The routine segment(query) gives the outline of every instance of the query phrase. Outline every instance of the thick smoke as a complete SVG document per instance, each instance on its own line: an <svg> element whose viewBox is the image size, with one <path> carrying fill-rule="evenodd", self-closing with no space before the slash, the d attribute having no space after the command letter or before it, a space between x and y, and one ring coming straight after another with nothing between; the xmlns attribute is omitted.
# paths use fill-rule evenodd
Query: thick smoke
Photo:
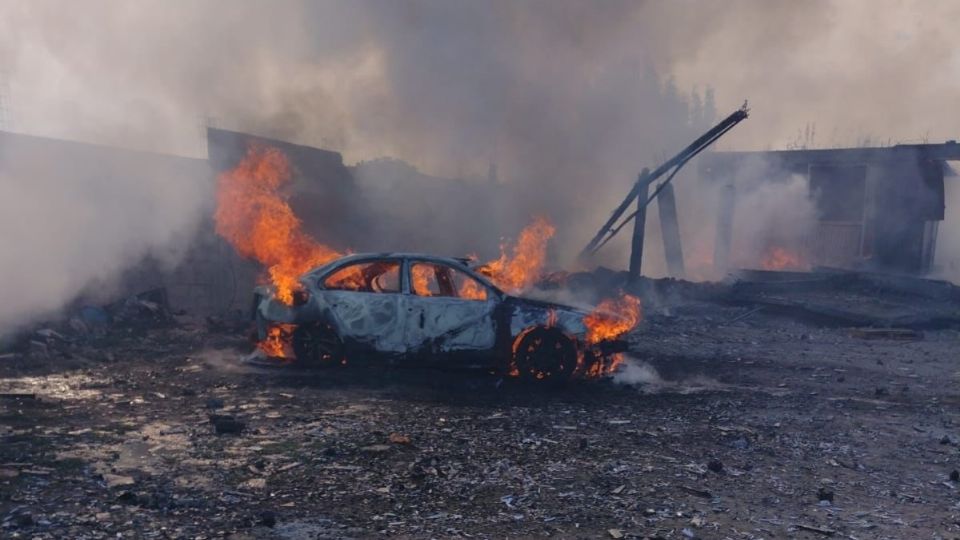
<svg viewBox="0 0 960 540"><path fill-rule="evenodd" d="M189 245L207 200L210 186L205 162L169 163L152 155L137 153L118 156L112 152L60 144L56 160L49 159L50 143L33 139L14 139L0 136L0 255L4 293L0 305L0 334L52 312L81 293L91 298L110 299L115 277L149 255L162 266L171 268Z"/></svg>
<svg viewBox="0 0 960 540"><path fill-rule="evenodd" d="M796 142L798 130L815 125L816 145L855 144L867 137L881 140L944 139L956 132L948 114L958 89L958 57L953 42L959 6L953 2L807 2L581 1L399 2L328 1L164 2L9 0L0 5L0 93L6 130L198 157L205 156L202 126L206 123L341 151L349 163L392 155L438 177L482 178L495 163L501 182L516 187L510 203L489 217L493 227L546 213L558 223L555 258L568 261L623 194L641 168L668 156L708 125L715 112L724 114L750 97L754 116L721 143L725 148L777 148ZM0 307L0 330L15 318L47 310L148 254L171 250L200 218L211 194L203 181L164 180L150 171L98 179L99 187L77 182L57 192L58 180L34 180L29 162L45 156L0 156L4 179L3 222L32 226L4 236L3 281L17 283L24 299ZM716 223L699 208L713 208L691 178L677 178L683 237L690 246L707 245ZM469 242L480 225L471 222L448 235L462 237L469 249L496 250ZM613 244L602 262L624 265L624 244ZM650 247L651 272L663 263L655 247ZM5 162L13 158L22 162L11 175ZM149 219L142 218L142 201L150 201Z"/></svg>

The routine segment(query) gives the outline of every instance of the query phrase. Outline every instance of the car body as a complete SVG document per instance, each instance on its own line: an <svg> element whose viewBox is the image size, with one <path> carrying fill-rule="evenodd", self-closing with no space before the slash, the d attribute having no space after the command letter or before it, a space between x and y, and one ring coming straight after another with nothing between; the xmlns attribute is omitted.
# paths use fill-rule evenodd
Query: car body
<svg viewBox="0 0 960 540"><path fill-rule="evenodd" d="M470 267L467 260L412 253L351 254L306 272L300 279L301 290L295 293L292 306L275 299L271 287L257 287L253 307L260 340L267 339L271 327L282 326L290 332L297 362L322 365L377 358L396 364L438 365L488 368L536 379L571 377L624 348L621 341L587 344L585 318L589 313L572 307L509 295L497 288L485 276Z"/></svg>

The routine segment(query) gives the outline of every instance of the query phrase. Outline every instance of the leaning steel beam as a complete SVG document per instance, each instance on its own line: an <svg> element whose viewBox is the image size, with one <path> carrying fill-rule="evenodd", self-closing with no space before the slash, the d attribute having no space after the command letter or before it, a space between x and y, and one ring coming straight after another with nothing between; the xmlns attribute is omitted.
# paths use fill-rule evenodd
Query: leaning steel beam
<svg viewBox="0 0 960 540"><path fill-rule="evenodd" d="M612 215L588 244L581 253L581 257L586 257L595 251L605 241L605 237L612 231L614 225L637 196L643 187L642 183L651 183L672 169L680 167L740 122L748 117L749 111L745 102L742 107L728 116L672 158L659 166L644 179L639 177L629 193L614 211ZM651 199L657 195L662 186L651 195Z"/></svg>

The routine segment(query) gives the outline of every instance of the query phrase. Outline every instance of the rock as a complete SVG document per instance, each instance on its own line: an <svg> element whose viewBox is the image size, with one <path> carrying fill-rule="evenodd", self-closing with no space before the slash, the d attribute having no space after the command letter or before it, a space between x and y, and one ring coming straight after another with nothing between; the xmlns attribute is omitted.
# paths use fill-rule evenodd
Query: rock
<svg viewBox="0 0 960 540"><path fill-rule="evenodd" d="M139 502L137 494L131 491L127 490L122 492L116 497L115 501L121 504L131 505L135 505Z"/></svg>
<svg viewBox="0 0 960 540"><path fill-rule="evenodd" d="M722 462L716 459L713 459L707 462L707 469L715 473L721 473L724 468Z"/></svg>
<svg viewBox="0 0 960 540"><path fill-rule="evenodd" d="M398 444L407 445L411 443L410 437L402 434L396 433L391 433L389 436L389 440L391 443Z"/></svg>
<svg viewBox="0 0 960 540"><path fill-rule="evenodd" d="M610 529L607 531L611 538L617 539L621 539L624 538L624 533L619 529Z"/></svg>
<svg viewBox="0 0 960 540"><path fill-rule="evenodd" d="M219 398L207 398L205 405L207 409L215 410L223 408L225 404L224 400Z"/></svg>
<svg viewBox="0 0 960 540"><path fill-rule="evenodd" d="M259 524L267 527L272 528L276 525L277 521L275 513L271 511L265 511L260 514L259 519Z"/></svg>
<svg viewBox="0 0 960 540"><path fill-rule="evenodd" d="M834 492L828 488L824 487L820 487L817 492L818 500L821 501L827 501L832 503L834 499Z"/></svg>
<svg viewBox="0 0 960 540"><path fill-rule="evenodd" d="M242 488L257 490L266 489L266 479L262 478L252 478L241 483L239 487Z"/></svg>
<svg viewBox="0 0 960 540"><path fill-rule="evenodd" d="M217 434L240 434L246 427L246 423L230 415L219 415L211 414L209 417L211 423L214 427Z"/></svg>

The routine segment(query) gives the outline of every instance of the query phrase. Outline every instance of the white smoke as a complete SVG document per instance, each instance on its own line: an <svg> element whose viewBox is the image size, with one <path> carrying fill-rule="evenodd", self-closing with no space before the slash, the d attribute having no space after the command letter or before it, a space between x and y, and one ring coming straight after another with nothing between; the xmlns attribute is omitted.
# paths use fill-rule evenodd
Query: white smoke
<svg viewBox="0 0 960 540"><path fill-rule="evenodd" d="M613 376L614 383L635 386L643 386L652 389L658 388L664 385L664 382L655 368L649 364L640 360L631 357L627 357L623 364Z"/></svg>
<svg viewBox="0 0 960 540"><path fill-rule="evenodd" d="M0 4L0 96L6 130L204 158L202 124L211 119L216 125L341 151L349 162L389 155L403 159L433 176L483 177L490 163L497 163L501 179L517 187L513 207L501 209L503 216L547 214L559 223L555 256L575 254L635 179L638 170L670 155L708 126L715 111L724 114L750 97L753 117L721 141L721 147L766 148L788 145L802 126L816 126L816 145L853 144L869 136L890 141L955 138L956 123L947 115L960 88L960 62L954 38L960 3L934 0L920 4L881 0L788 3L747 0L719 3L681 1L550 1L459 3L428 1L226 1L8 0ZM23 292L1 308L0 325L57 307L94 281L105 279L148 255L175 249L203 215L210 194L204 183L139 169L136 182L124 173L68 185L34 176L27 164L10 173L9 160L49 160L49 156L1 156L4 234L0 280ZM707 246L715 228L709 196L678 176L678 200L685 243ZM616 242L604 254L607 264L624 266L627 252ZM659 249L651 246L650 265L662 264ZM476 224L450 235L470 235Z"/></svg>

